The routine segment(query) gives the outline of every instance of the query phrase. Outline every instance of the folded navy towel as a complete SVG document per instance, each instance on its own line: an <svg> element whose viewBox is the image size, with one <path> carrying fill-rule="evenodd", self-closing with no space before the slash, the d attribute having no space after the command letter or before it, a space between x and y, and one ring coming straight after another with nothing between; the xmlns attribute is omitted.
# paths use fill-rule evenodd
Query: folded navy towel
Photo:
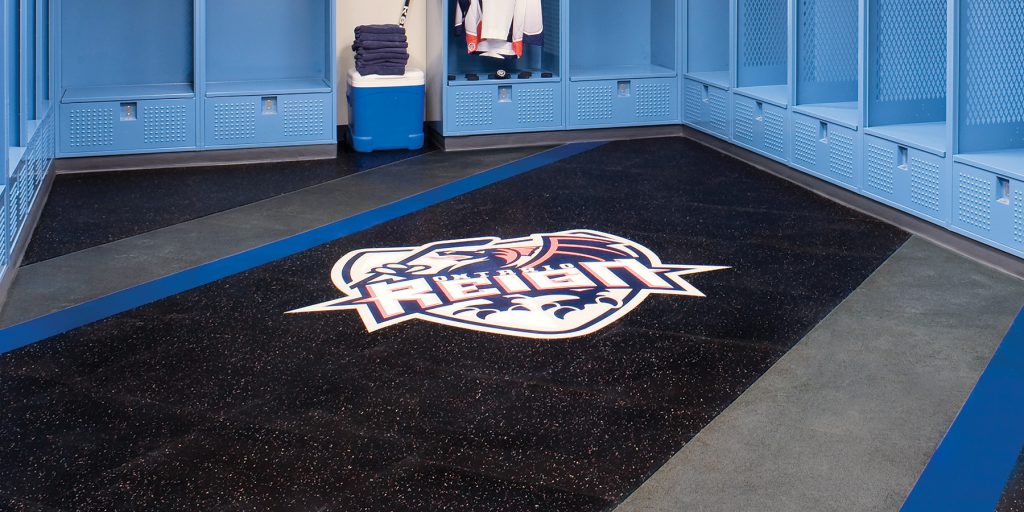
<svg viewBox="0 0 1024 512"><path fill-rule="evenodd" d="M354 50L354 54L359 55L378 55L385 54L402 55L406 55L410 52L403 48L392 48L370 49L360 48Z"/></svg>
<svg viewBox="0 0 1024 512"><path fill-rule="evenodd" d="M366 33L383 34L405 34L405 29L399 25L388 24L384 25L364 25L355 27L355 32L357 35Z"/></svg>
<svg viewBox="0 0 1024 512"><path fill-rule="evenodd" d="M402 66L404 67L407 63L407 61L401 60L381 60L377 61L357 61L356 63L357 67L366 66Z"/></svg>
<svg viewBox="0 0 1024 512"><path fill-rule="evenodd" d="M356 60L366 61L390 59L397 60L408 60L409 57L407 53L403 52L385 52L363 53L356 52L355 56Z"/></svg>
<svg viewBox="0 0 1024 512"><path fill-rule="evenodd" d="M405 58L409 55L408 51L400 50L385 50L363 51L357 51L353 53L356 58Z"/></svg>
<svg viewBox="0 0 1024 512"><path fill-rule="evenodd" d="M368 49L366 50L385 49L404 49L408 48L408 42L396 42L374 41L357 41L352 44L353 50Z"/></svg>
<svg viewBox="0 0 1024 512"><path fill-rule="evenodd" d="M354 58L358 61L366 62L378 60L399 60L406 61L409 59L409 55L404 53L377 53L375 54L356 54Z"/></svg>
<svg viewBox="0 0 1024 512"><path fill-rule="evenodd" d="M371 66L400 66L404 67L407 65L407 61L396 60L383 60L379 61L374 61L364 62L360 61L356 62L356 67Z"/></svg>
<svg viewBox="0 0 1024 512"><path fill-rule="evenodd" d="M371 75L405 75L405 66L387 65L368 65L366 66L357 66L357 70L362 76Z"/></svg>
<svg viewBox="0 0 1024 512"><path fill-rule="evenodd" d="M367 33L362 33L357 36L356 41L374 41L397 42L407 42L407 36L403 34L389 34Z"/></svg>

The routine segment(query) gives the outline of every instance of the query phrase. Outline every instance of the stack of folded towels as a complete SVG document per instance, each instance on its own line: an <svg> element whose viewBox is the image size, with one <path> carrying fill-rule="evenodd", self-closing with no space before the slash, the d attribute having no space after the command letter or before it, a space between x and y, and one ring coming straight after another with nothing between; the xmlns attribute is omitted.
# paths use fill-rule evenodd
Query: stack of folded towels
<svg viewBox="0 0 1024 512"><path fill-rule="evenodd" d="M409 59L407 38L404 27L396 25L365 25L356 27L355 32L355 41L352 47L354 52L357 71L362 75L404 75L406 65Z"/></svg>

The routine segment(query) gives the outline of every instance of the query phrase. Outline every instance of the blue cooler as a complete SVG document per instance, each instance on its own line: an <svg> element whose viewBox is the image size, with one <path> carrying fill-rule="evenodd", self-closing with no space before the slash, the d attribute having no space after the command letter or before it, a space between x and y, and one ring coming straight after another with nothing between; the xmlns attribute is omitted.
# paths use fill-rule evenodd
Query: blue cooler
<svg viewBox="0 0 1024 512"><path fill-rule="evenodd" d="M393 149L421 149L424 144L424 107L425 85L424 73L420 70L409 68L404 76L362 75L352 68L348 74L349 140L353 148L359 152Z"/></svg>

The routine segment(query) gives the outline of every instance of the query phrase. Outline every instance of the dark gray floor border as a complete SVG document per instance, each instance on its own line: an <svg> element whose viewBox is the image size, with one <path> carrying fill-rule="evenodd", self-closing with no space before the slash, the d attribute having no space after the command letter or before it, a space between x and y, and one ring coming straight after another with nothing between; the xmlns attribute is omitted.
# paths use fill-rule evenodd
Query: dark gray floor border
<svg viewBox="0 0 1024 512"><path fill-rule="evenodd" d="M65 174L174 168L200 167L293 161L332 159L337 157L338 144L311 145L265 148L233 149L128 155L64 158L55 160L54 167L57 174Z"/></svg>
<svg viewBox="0 0 1024 512"><path fill-rule="evenodd" d="M35 199L18 236L13 245L9 256L7 268L0 279L0 311L5 304L33 234L39 222L53 186L55 175L54 166L52 162L45 174L41 185L37 191ZM15 229L15 226L8 226L8 229Z"/></svg>
<svg viewBox="0 0 1024 512"><path fill-rule="evenodd" d="M684 136L769 173L791 182L833 201L889 223L961 255L1024 280L1024 260L951 231L943 227L918 218L859 194L799 171L786 165L700 131L687 127L682 127Z"/></svg>
<svg viewBox="0 0 1024 512"><path fill-rule="evenodd" d="M433 142L445 151L470 151L475 150L543 146L584 142L594 142L683 136L683 125L665 125L636 127L557 131L448 137L441 136L437 124L428 124L428 131Z"/></svg>

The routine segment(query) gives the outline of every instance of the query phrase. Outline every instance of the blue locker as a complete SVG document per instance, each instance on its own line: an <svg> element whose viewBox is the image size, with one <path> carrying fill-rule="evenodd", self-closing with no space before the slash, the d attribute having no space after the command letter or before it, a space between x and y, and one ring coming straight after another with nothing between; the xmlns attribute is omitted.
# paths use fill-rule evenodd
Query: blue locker
<svg viewBox="0 0 1024 512"><path fill-rule="evenodd" d="M956 101L958 112L957 120L958 154L955 159L960 162L996 173L1008 174L1015 178L1024 176L1024 60L1024 12L1018 0L959 0L959 34L958 74L959 97Z"/></svg>
<svg viewBox="0 0 1024 512"><path fill-rule="evenodd" d="M619 0L570 0L569 23L570 52L568 56L570 72L568 128L613 127L678 123L680 119L678 79L679 14L681 10L678 0L639 0L624 8Z"/></svg>
<svg viewBox="0 0 1024 512"><path fill-rule="evenodd" d="M59 108L59 149L61 156L83 156L197 149L196 121L198 109L195 90L195 8L193 0L110 0L102 2L86 2L59 0L57 4L60 65L58 92Z"/></svg>
<svg viewBox="0 0 1024 512"><path fill-rule="evenodd" d="M785 108L736 93L733 97L733 140L740 145L773 158L784 161L787 159L788 137L789 130L788 121L789 113Z"/></svg>
<svg viewBox="0 0 1024 512"><path fill-rule="evenodd" d="M334 0L109 0L102 2L56 1L59 27L60 72L58 76L59 124L59 151L61 156L91 156L193 150L197 149L334 143L336 139ZM242 123L230 130L224 126L225 120L237 115ZM259 114L249 127L245 103Z"/></svg>
<svg viewBox="0 0 1024 512"><path fill-rule="evenodd" d="M731 48L733 20L732 0L687 0L686 17L686 78L701 81L710 85L726 89L732 87L731 68Z"/></svg>
<svg viewBox="0 0 1024 512"><path fill-rule="evenodd" d="M452 26L456 5L455 0L442 0L428 7L432 12L432 18L444 27L436 37L437 49L444 63L437 89L428 87L428 92L441 99L443 135L452 136L558 130L564 129L565 91L563 80L563 22L564 0L542 0L544 23L544 47L525 45L522 58L508 60L496 59L468 53L466 39L456 34ZM509 78L503 79L495 77L498 70L509 73ZM520 78L519 73L530 72L529 78ZM428 77L436 72L428 70Z"/></svg>
<svg viewBox="0 0 1024 512"><path fill-rule="evenodd" d="M858 129L861 123L860 106L858 102L860 78L859 65L859 0L796 0L795 7L795 111L852 129ZM794 139L802 136L794 132ZM807 138L806 130L802 137Z"/></svg>
<svg viewBox="0 0 1024 512"><path fill-rule="evenodd" d="M203 70L203 146L213 149L332 143L336 141L336 118L334 44L334 1L328 0L206 0L202 10Z"/></svg>
<svg viewBox="0 0 1024 512"><path fill-rule="evenodd" d="M792 138L791 163L798 168L841 186L855 190L859 188L862 165L861 160L861 139L857 131L834 123L795 113L792 118Z"/></svg>
<svg viewBox="0 0 1024 512"><path fill-rule="evenodd" d="M730 106L731 98L728 90L705 83L687 79L684 83L685 91L684 96L684 119L687 124L723 138L728 138L730 133Z"/></svg>

